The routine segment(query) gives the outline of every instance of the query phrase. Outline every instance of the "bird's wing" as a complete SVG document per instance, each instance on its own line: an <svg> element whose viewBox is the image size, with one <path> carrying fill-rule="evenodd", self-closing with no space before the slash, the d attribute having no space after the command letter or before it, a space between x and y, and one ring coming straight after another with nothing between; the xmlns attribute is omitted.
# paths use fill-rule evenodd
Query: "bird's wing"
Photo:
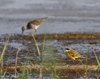
<svg viewBox="0 0 100 79"><path fill-rule="evenodd" d="M38 25L42 24L44 21L39 19L37 20L35 20L31 21L31 24Z"/></svg>
<svg viewBox="0 0 100 79"><path fill-rule="evenodd" d="M82 57L81 56L77 51L73 50L75 55L75 59L76 58Z"/></svg>
<svg viewBox="0 0 100 79"><path fill-rule="evenodd" d="M39 25L45 21L48 17L43 17L45 18L38 18L34 20L30 21L31 23L35 25Z"/></svg>
<svg viewBox="0 0 100 79"><path fill-rule="evenodd" d="M79 58L80 57L80 53L79 55L78 52L74 50L71 50L70 53L72 57Z"/></svg>
<svg viewBox="0 0 100 79"><path fill-rule="evenodd" d="M75 58L68 52L66 52L66 56L72 59L73 60L75 60Z"/></svg>

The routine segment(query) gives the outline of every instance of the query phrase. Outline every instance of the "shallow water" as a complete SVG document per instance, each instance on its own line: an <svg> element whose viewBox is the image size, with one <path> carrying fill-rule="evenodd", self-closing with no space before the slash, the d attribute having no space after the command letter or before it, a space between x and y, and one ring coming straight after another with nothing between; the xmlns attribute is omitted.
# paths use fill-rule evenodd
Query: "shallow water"
<svg viewBox="0 0 100 79"><path fill-rule="evenodd" d="M95 0L95 3L94 0L62 0L40 0L36 1L32 0L31 1L23 0L25 1L15 0L1 0L0 3L0 34L11 33L21 33L21 26L25 26L27 23L29 21L36 18L47 16L49 17L44 24L41 25L38 30L38 33L56 33L73 32L99 32L100 30L100 11L99 6L100 8L100 2L99 0ZM29 31L24 34L28 34L33 33L32 31Z"/></svg>

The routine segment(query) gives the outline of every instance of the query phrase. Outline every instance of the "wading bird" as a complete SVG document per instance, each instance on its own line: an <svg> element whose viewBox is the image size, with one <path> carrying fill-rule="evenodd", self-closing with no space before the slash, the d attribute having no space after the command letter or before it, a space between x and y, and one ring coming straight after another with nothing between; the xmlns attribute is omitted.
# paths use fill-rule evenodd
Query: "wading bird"
<svg viewBox="0 0 100 79"><path fill-rule="evenodd" d="M66 48L65 52L66 56L73 60L78 59L76 58L81 58L81 57L80 53L79 55L77 51L70 48Z"/></svg>
<svg viewBox="0 0 100 79"><path fill-rule="evenodd" d="M44 17L42 18L38 18L28 22L26 26L24 26L26 27L22 26L22 35L26 29L27 30L34 29L36 34L37 28L49 17Z"/></svg>

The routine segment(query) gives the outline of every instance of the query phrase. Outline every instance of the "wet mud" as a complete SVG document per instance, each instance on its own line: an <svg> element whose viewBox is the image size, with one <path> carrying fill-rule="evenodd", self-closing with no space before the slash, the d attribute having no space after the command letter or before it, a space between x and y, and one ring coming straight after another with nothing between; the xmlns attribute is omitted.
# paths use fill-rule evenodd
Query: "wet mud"
<svg viewBox="0 0 100 79"><path fill-rule="evenodd" d="M80 33L68 33L64 34L45 34L35 35L35 39L36 39L38 46L40 50L41 53L42 51L42 63L48 63L48 62L52 64L53 63L57 63L55 64L59 66L70 65L81 65L79 64L88 65L97 65L97 61L95 55L96 54L99 58L100 54L100 36L99 38L100 34L98 33ZM40 64L41 62L40 58L37 54L37 51L36 46L34 40L32 36L24 35L18 35L20 34L13 35L9 35L5 34L7 35L1 35L0 40L0 52L2 52L5 43L8 39L9 36L9 42L7 48L6 52L5 50L4 61L3 59L4 65L15 65L16 60L16 56L18 53L17 60L17 65L22 65L27 63L28 64ZM65 52L64 54L65 48L72 48L78 51L84 58L81 58L74 61L65 56ZM63 77L61 76L65 74L60 74L61 79L68 78L66 77L70 78L71 77L70 74L67 73L67 77L63 76ZM75 76L76 78L77 76L77 72ZM92 72L91 73L92 75Z"/></svg>
<svg viewBox="0 0 100 79"><path fill-rule="evenodd" d="M99 33L91 34L93 33L88 34L84 33L68 33L64 34L44 34L36 35L35 37L37 41L40 51L42 51L43 47L43 42L44 44L44 50L47 49L48 49L47 52L50 48L52 50L53 48L53 52L57 54L58 55L58 59L64 60L64 57L66 60L66 57L64 53L66 47L67 48L72 48L76 50L81 54L86 57L87 57L90 63L91 64L96 63L95 59L94 52L98 55L100 55L100 45L99 36L100 34ZM33 62L36 62L37 58L37 51L36 46L34 40L32 36L20 35L10 35L12 36L6 35L2 35L0 39L0 48L2 51L5 41L6 43L7 37L9 37L9 41L5 55L5 60L5 64L8 64L15 63L15 59L17 51L20 50L18 54L18 61L19 59L18 63L22 64L20 63L25 60L26 62L27 59ZM64 61L69 61L65 63L67 63L71 64L70 63L72 60L69 59ZM87 59L83 58L83 62L85 62L85 60ZM74 63L77 63L78 59L77 61ZM26 57L26 60L25 59Z"/></svg>

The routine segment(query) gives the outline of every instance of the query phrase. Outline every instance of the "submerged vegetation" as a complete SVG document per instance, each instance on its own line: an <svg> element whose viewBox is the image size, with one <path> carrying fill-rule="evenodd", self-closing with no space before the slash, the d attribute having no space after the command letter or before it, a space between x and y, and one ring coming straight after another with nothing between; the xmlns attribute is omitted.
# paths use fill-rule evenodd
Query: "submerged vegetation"
<svg viewBox="0 0 100 79"><path fill-rule="evenodd" d="M63 79L70 78L72 77L68 75L71 74L81 75L84 79L85 79L90 77L92 73L96 74L100 73L100 55L98 52L97 54L95 50L94 49L93 54L88 53L92 50L90 48L87 52L86 54L85 52L84 58L80 58L75 60L76 61L66 58L68 59L63 58L59 53L58 55L59 51L51 44L50 45L48 41L47 43L47 40L54 39L60 40L69 39L84 39L82 40L91 39L98 39L100 38L100 34L98 33L89 33L91 34L85 33L68 33L64 34L49 34L39 35L25 36L21 37L21 35L17 35L9 37L10 38L6 40L3 48L1 53L0 54L0 61L1 67L0 65L1 74L0 72L1 79L4 79L6 77L7 73L14 73L14 77L17 79L27 79L34 74L38 74L38 77L36 78L43 79L44 75L47 74L51 74L48 77L48 78L53 79ZM4 60L7 56L5 55L7 51L7 47L9 47L9 42L13 40L14 39L18 39L22 41L22 39L25 43L27 39L28 40L33 41L31 44L32 48L33 46L35 50L30 51L32 49L28 49L29 51L25 51L21 48L19 48L15 51L12 53L10 51L10 55L12 54L16 54L14 56L15 58L14 63L10 64L6 64L2 62L6 61ZM23 62L19 61L20 56L21 57L20 53L22 52L22 54L26 54L24 56L26 55L26 58L24 58L25 61ZM30 62L31 56L36 60L33 61L32 59ZM31 53L30 57L28 59L28 54ZM96 61L92 63L91 62L92 60ZM92 54L94 58L91 58ZM97 77L100 76L100 75L95 76ZM5 40L5 37L2 38ZM41 42L38 41L40 40ZM23 44L25 44L24 42ZM28 47L30 48L30 46ZM81 52L80 54L82 54ZM74 77L76 77L75 75Z"/></svg>

